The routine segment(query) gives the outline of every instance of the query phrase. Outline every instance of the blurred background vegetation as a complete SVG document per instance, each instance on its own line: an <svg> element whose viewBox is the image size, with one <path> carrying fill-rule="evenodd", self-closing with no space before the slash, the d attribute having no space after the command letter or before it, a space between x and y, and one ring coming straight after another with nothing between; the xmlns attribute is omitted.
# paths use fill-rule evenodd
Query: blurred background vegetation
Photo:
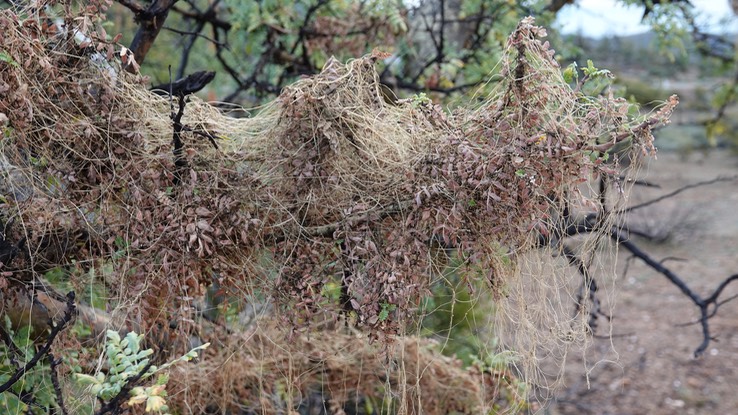
<svg viewBox="0 0 738 415"><path fill-rule="evenodd" d="M274 98L284 86L304 75L317 73L331 55L343 62L378 49L391 55L380 64L381 80L388 88L388 94L402 98L424 92L437 102L465 102L478 88L493 85L501 51L507 36L523 16L534 15L540 25L550 28L550 41L562 63L593 61L597 67L609 69L615 76L615 93L636 102L648 111L672 93L678 93L683 103L673 125L660 134L658 146L685 152L720 147L738 149L735 118L736 78L735 34L729 31L732 26L708 26L699 5L684 1L621 0L602 3L602 15L610 4L630 5L632 14L640 17L652 30L635 35L594 37L583 32L561 35L562 10L578 8L579 1L517 0L376 0L348 1L304 0L298 1L192 0L175 3L152 49L148 53L140 71L150 77L152 84L162 84L200 70L216 71L216 80L201 94L202 98L254 107ZM121 45L130 45L139 26L125 6L135 2L114 2L108 13L111 33L122 33ZM565 17L588 19L586 13L567 13ZM725 15L724 23L736 22L734 14Z"/></svg>

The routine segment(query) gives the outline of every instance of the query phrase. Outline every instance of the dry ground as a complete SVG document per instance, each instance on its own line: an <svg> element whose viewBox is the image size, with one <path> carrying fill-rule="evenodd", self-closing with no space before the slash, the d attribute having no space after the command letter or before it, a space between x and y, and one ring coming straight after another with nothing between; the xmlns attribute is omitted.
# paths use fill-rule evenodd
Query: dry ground
<svg viewBox="0 0 738 415"><path fill-rule="evenodd" d="M557 399L544 413L553 415L570 414L738 414L738 299L723 305L710 324L716 340L711 343L704 357L695 360L692 352L702 342L699 325L677 326L695 320L699 311L679 290L660 274L639 262L633 262L623 277L623 269L629 254L621 249L618 261L618 289L613 310L613 338L597 338L587 355L590 370L588 386L581 354L567 360L566 385L556 393ZM656 259L676 257L665 263L684 279L692 289L704 296L728 276L738 272L738 181L733 180L691 190L656 205L638 215L635 222L669 236L667 241L660 243L637 242ZM687 160L674 153L662 153L643 170L643 177L662 186L659 190L635 189L631 198L636 203L691 183L726 175L738 175L738 156L718 151L707 154L691 155ZM723 298L738 294L738 282L724 291ZM599 330L606 336L608 329L604 325Z"/></svg>

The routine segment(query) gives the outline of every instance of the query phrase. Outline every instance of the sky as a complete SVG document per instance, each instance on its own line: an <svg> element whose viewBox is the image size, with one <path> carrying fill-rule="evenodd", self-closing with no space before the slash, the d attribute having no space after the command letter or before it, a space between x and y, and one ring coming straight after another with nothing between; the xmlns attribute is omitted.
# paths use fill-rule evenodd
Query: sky
<svg viewBox="0 0 738 415"><path fill-rule="evenodd" d="M648 26L641 24L644 8L636 6L626 6L615 0L578 0L575 5L567 5L557 14L557 20L563 33L575 33L580 32L586 36L593 37L599 37L615 35L630 35L644 32L648 30ZM729 4L730 0L690 0L700 15L697 21L702 23L709 28L709 32L723 32L725 26L720 24L720 20L727 17L731 17L732 23L728 28L731 32L738 32L738 18L733 13Z"/></svg>

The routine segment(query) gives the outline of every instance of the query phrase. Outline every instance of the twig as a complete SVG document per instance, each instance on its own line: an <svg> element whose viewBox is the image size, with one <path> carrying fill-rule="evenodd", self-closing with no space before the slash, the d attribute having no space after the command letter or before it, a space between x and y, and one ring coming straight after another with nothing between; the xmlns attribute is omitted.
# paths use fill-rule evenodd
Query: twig
<svg viewBox="0 0 738 415"><path fill-rule="evenodd" d="M732 275L724 280L708 298L703 298L689 288L682 278L666 267L661 263L656 261L630 241L627 238L618 228L613 227L611 231L611 238L629 251L636 257L640 259L652 268L666 277L669 281L680 289L684 295L690 298L695 305L699 308L701 316L699 320L702 327L703 336L703 340L694 353L695 357L701 356L707 348L712 339L709 328L708 319L716 313L710 313L709 308L711 304L716 308L719 306L718 299L723 290L732 282L738 279L738 274Z"/></svg>
<svg viewBox="0 0 738 415"><path fill-rule="evenodd" d="M440 8L439 6L440 14L440 19L439 38L436 59L436 61L439 66L443 63L445 55L445 30L446 20L445 13L446 13L444 0L440 0Z"/></svg>
<svg viewBox="0 0 738 415"><path fill-rule="evenodd" d="M225 46L222 42L217 41L208 36L201 33L200 32L205 24L200 25L202 26L198 26L198 29L191 31L186 31L177 29L167 26L162 27L163 29L182 35L197 37L203 38L216 45Z"/></svg>
<svg viewBox="0 0 738 415"><path fill-rule="evenodd" d="M738 175L734 176L722 176L709 180L686 185L671 192L646 202L629 207L622 210L618 213L628 213L641 208L646 207L672 197L687 190L702 186L708 185L720 182L733 181L738 179Z"/></svg>
<svg viewBox="0 0 738 415"><path fill-rule="evenodd" d="M47 357L50 367L52 385L54 389L56 395L56 399L62 413L62 415L68 415L68 412L65 406L62 392L58 377L57 368L60 364L62 360L61 359L56 359L52 353L48 353Z"/></svg>
<svg viewBox="0 0 738 415"><path fill-rule="evenodd" d="M213 147L217 150L219 149L217 144L216 139L221 139L223 138L218 136L207 132L193 129L185 125L182 126L182 131L189 132L196 135L207 138Z"/></svg>
<svg viewBox="0 0 738 415"><path fill-rule="evenodd" d="M135 0L116 0L118 3L127 8L134 13L135 17L136 16L145 12L146 8Z"/></svg>
<svg viewBox="0 0 738 415"><path fill-rule="evenodd" d="M186 71L191 53L196 41L199 36L203 36L210 40L210 39L200 33L203 29L206 23L202 22L196 22L194 31L186 33L189 35L187 40L183 48L180 58L180 62L177 71L177 78L182 78ZM171 29L165 26L164 28L168 30ZM184 32L179 34L185 34Z"/></svg>
<svg viewBox="0 0 738 415"><path fill-rule="evenodd" d="M225 31L229 31L232 27L231 23L227 21L217 18L215 12L211 13L202 13L195 11L188 11L174 6L170 9L177 13L186 18L190 18L199 22L204 22L208 23L212 25L214 29L220 29Z"/></svg>
<svg viewBox="0 0 738 415"><path fill-rule="evenodd" d="M603 153L609 150L617 144L628 138L633 136L637 133L647 129L652 128L664 122L658 117L654 116L644 121L640 124L629 131L623 132L613 137L613 139L601 144L584 146L580 149L584 150L593 151Z"/></svg>
<svg viewBox="0 0 738 415"><path fill-rule="evenodd" d="M303 44L303 58L307 60L307 55L308 51L306 47L304 47L304 42L306 39L307 31L307 27L313 15L322 7L329 2L326 0L318 0L317 2L309 7L305 14L305 16L298 32L297 38L290 51L291 55L295 53L299 45Z"/></svg>
<svg viewBox="0 0 738 415"><path fill-rule="evenodd" d="M593 306L589 313L588 327L594 333L597 323L597 319L599 315L605 315L601 312L599 300L597 297L598 286L595 280L589 271L589 267L584 262L569 246L561 243L561 249L564 256L568 261L570 265L576 267L579 273L582 277L582 281L579 288L575 302L575 306L574 317L580 314L584 307L584 303L585 289L589 300Z"/></svg>
<svg viewBox="0 0 738 415"><path fill-rule="evenodd" d="M181 120L183 116L186 103L186 98L181 95L178 98L178 110L176 114L172 114L173 126L173 151L175 168L174 175L174 185L176 186L180 184L182 179L182 172L187 168L187 162L184 155L184 145L181 136L183 130L183 126Z"/></svg>
<svg viewBox="0 0 738 415"><path fill-rule="evenodd" d="M714 307L709 317L711 318L712 317L716 314L718 307L735 299L738 298L738 294L735 294L723 300L715 303L716 307Z"/></svg>
<svg viewBox="0 0 738 415"><path fill-rule="evenodd" d="M441 87L431 87L418 85L413 83L410 83L399 81L392 83L398 88L416 92L421 91L429 91L442 93L446 93L446 94L465 90L471 88L480 86L483 82L481 81L466 83L460 85L456 85L452 87L445 88Z"/></svg>
<svg viewBox="0 0 738 415"><path fill-rule="evenodd" d="M641 179L637 179L627 178L623 175L619 176L619 181L624 182L631 183L637 186L649 187L656 188L661 188L661 185L645 180Z"/></svg>
<svg viewBox="0 0 738 415"><path fill-rule="evenodd" d="M180 63L177 70L177 78L182 78L186 70L192 49L198 37L201 37L209 41L219 47L227 47L227 45L221 43L201 33L208 21L203 19L193 19L195 22L195 27L194 31L186 32L164 26L165 29L184 35L189 35L189 39L183 48L182 54L180 58ZM203 14L192 2L188 2L194 11L201 15L214 17L216 8L220 2L220 0L215 0L209 5L207 10Z"/></svg>
<svg viewBox="0 0 738 415"><path fill-rule="evenodd" d="M199 91L205 87L209 83L215 78L215 72L207 71L198 71L176 81L154 86L149 90L158 95L164 96L168 95L173 96L185 96Z"/></svg>
<svg viewBox="0 0 738 415"><path fill-rule="evenodd" d="M634 235L642 238L648 241L652 242L656 241L660 239L649 233L645 231L640 230L631 228L632 227L627 227L627 231L629 235Z"/></svg>
<svg viewBox="0 0 738 415"><path fill-rule="evenodd" d="M703 340L694 353L695 357L701 356L707 348L712 339L709 327L708 320L715 315L720 305L735 298L733 297L720 302L718 297L731 282L738 280L738 274L731 275L720 283L710 296L704 298L692 290L681 277L668 268L664 264L669 258L658 261L639 248L635 243L629 240L629 232L625 227L612 226L609 231L610 238L630 252L634 258L640 259L653 269L663 275L697 306L700 311L700 317L698 321L702 327ZM574 223L568 224L568 214L565 210L563 223L564 229L563 236L573 236L578 234L594 232L602 226L602 215L592 214ZM715 179L686 186L676 191L640 205L625 209L620 212L627 212L637 208L643 207L672 196L690 188L720 181L732 180L736 178L719 177ZM571 252L566 246L562 245L563 252L571 265L576 267L587 280L587 271L582 261ZM580 294L577 301L577 308L581 301L582 293L580 288Z"/></svg>
<svg viewBox="0 0 738 415"><path fill-rule="evenodd" d="M680 4L679 6L687 23L692 30L692 37L700 53L706 56L716 58L726 63L735 61L735 46L733 42L726 38L712 34L703 32L695 20L693 14L688 5L684 4Z"/></svg>
<svg viewBox="0 0 738 415"><path fill-rule="evenodd" d="M553 0L546 6L545 10L554 13L556 13L562 8L568 4L570 4L574 3L574 0Z"/></svg>
<svg viewBox="0 0 738 415"><path fill-rule="evenodd" d="M378 211L370 211L360 212L347 217L342 221L319 226L305 227L296 228L295 231L302 235L312 237L331 237L346 221L357 222L364 222L375 218L382 219L390 216L396 213L409 209L415 202L410 200L394 203L386 208ZM274 239L277 243L285 240L287 232L282 235L273 234L265 239Z"/></svg>
<svg viewBox="0 0 738 415"><path fill-rule="evenodd" d="M722 305L731 301L738 298L738 294L734 294L724 300L713 303L716 305L712 309L708 316L708 319L713 317L717 314L718 308ZM676 324L675 327L684 327L700 323L700 319L694 321L685 323Z"/></svg>

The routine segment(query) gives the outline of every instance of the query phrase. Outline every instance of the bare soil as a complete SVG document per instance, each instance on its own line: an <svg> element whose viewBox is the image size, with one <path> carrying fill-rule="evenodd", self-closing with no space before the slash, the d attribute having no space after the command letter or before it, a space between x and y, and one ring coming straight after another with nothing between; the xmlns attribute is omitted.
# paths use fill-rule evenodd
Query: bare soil
<svg viewBox="0 0 738 415"><path fill-rule="evenodd" d="M692 354L702 340L700 325L682 325L696 321L699 309L662 275L637 260L629 260L629 253L621 248L618 260L618 285L614 303L606 306L605 312L612 313L612 329L603 321L598 330L601 337L593 338L593 345L585 355L573 355L568 358L564 386L555 393L557 399L542 412L548 414L650 414L738 414L738 298L722 305L710 324L713 339L704 356L696 359ZM738 272L738 181L734 180L695 188L652 206L634 216L631 223L664 237L665 241L653 242L637 239L638 244L654 258L661 260L687 283L689 287L703 297L708 296L722 280ZM635 188L631 197L631 205L664 194L687 184L738 174L738 157L727 152L714 151L707 154L692 154L688 159L675 153L662 153L643 170L642 178L661 185L660 189ZM726 299L738 294L738 281L724 291L721 298Z"/></svg>

